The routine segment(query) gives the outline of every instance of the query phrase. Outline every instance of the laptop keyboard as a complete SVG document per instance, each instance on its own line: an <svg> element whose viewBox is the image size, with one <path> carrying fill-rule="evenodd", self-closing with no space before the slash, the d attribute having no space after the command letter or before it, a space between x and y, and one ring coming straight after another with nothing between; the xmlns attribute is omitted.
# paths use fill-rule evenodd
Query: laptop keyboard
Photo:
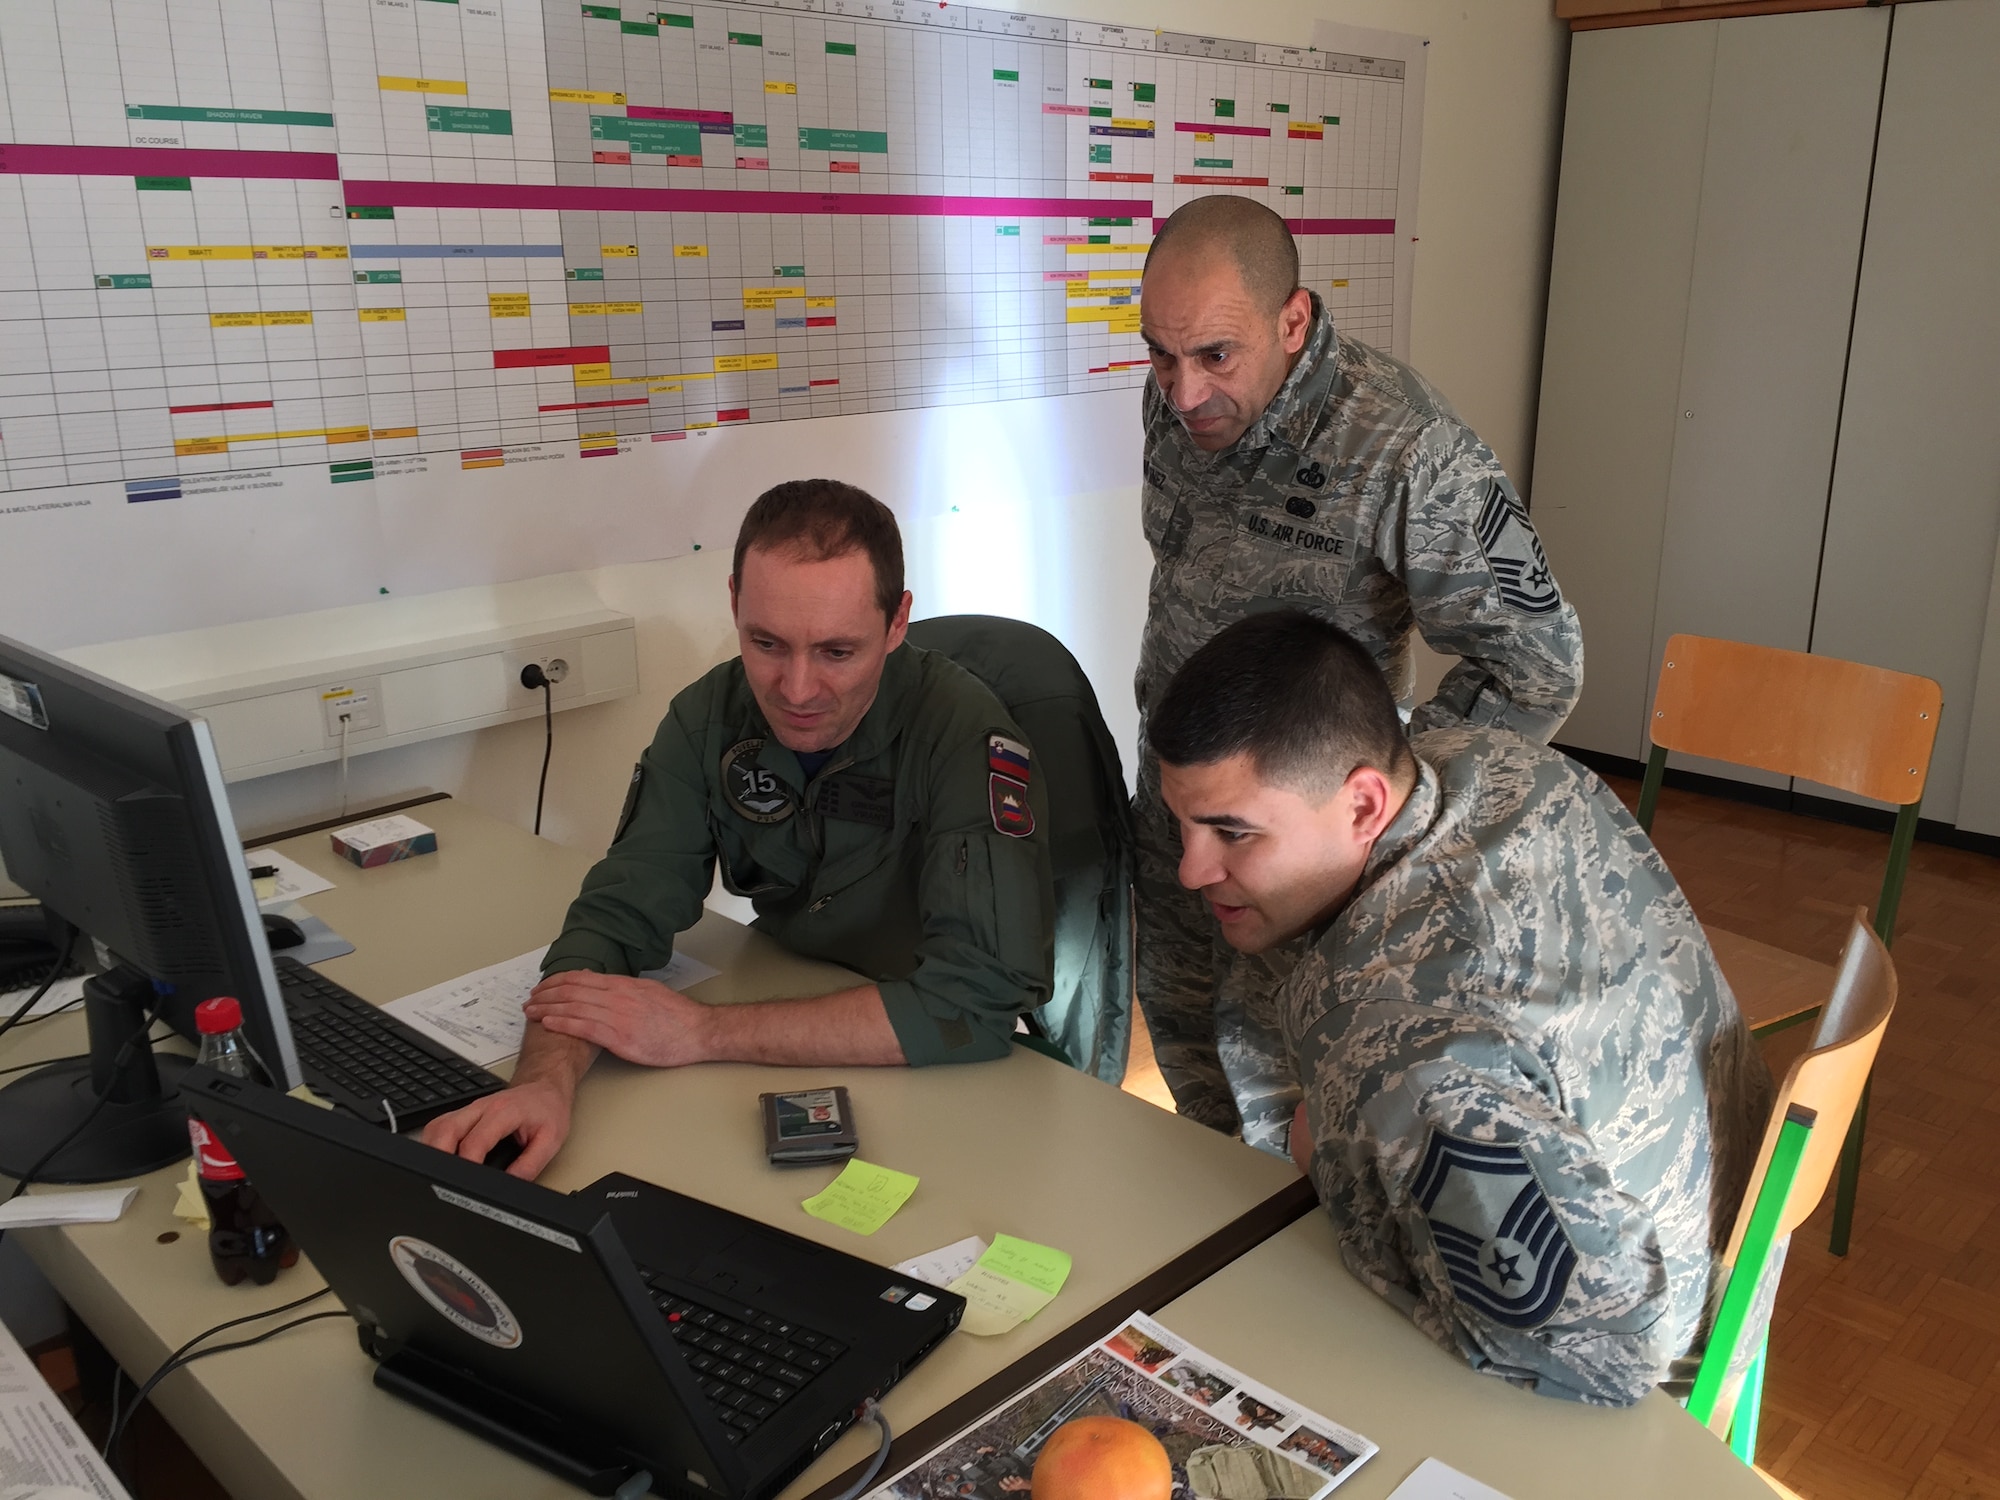
<svg viewBox="0 0 2000 1500"><path fill-rule="evenodd" d="M687 1299L651 1278L653 1297L730 1443L738 1443L792 1399L846 1350L846 1346L825 1335L763 1313L745 1321Z"/></svg>
<svg viewBox="0 0 2000 1500"><path fill-rule="evenodd" d="M399 1128L407 1129L501 1088L500 1079L410 1030L378 1008L303 965L280 958L277 971L295 1047L303 1071L314 1087L368 1120L383 1120L382 1103L387 1100Z"/></svg>

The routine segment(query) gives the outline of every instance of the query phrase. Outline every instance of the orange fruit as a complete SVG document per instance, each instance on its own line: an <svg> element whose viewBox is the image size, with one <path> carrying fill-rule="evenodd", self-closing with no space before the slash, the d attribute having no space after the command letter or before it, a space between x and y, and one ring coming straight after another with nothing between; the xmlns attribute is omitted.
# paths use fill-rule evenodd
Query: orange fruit
<svg viewBox="0 0 2000 1500"><path fill-rule="evenodd" d="M1032 1472L1032 1500L1169 1500L1172 1490L1172 1466L1164 1447L1144 1426L1121 1418L1087 1415L1062 1424L1043 1446Z"/></svg>

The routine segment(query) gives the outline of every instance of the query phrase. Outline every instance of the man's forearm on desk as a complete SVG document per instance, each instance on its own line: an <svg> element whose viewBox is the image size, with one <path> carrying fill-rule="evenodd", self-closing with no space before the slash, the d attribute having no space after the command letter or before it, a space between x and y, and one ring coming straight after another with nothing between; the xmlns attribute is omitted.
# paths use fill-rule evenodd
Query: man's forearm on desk
<svg viewBox="0 0 2000 1500"><path fill-rule="evenodd" d="M908 1061L875 985L866 985L813 998L708 1007L702 1023L702 1051L709 1060L789 1065L895 1066Z"/></svg>
<svg viewBox="0 0 2000 1500"><path fill-rule="evenodd" d="M530 1083L546 1083L557 1089L567 1098L573 1099L579 1084L598 1054L599 1048L579 1038L555 1034L533 1020L528 1020L520 1054L509 1084L516 1087Z"/></svg>

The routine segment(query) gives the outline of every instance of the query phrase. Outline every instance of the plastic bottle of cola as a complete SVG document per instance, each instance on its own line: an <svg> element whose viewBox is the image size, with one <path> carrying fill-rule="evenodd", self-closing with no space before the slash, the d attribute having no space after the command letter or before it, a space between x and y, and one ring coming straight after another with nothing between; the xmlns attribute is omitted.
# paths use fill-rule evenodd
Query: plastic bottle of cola
<svg viewBox="0 0 2000 1500"><path fill-rule="evenodd" d="M188 1118L200 1186L210 1217L209 1249L214 1270L225 1284L236 1285L247 1279L261 1285L271 1283L279 1270L294 1265L299 1251L219 1136L196 1116ZM200 1003L194 1014L201 1039L197 1063L224 1074L269 1086L271 1080L242 1033L242 1008L235 998L219 997Z"/></svg>

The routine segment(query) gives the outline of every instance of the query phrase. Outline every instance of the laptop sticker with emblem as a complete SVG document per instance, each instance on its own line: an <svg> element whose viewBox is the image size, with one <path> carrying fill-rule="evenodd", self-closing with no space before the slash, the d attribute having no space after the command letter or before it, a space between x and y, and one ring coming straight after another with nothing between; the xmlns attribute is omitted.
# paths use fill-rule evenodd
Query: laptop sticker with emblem
<svg viewBox="0 0 2000 1500"><path fill-rule="evenodd" d="M399 1273L427 1304L461 1330L487 1344L500 1349L516 1349L522 1344L522 1329L509 1308L483 1279L454 1257L426 1241L410 1236L396 1236L389 1242L389 1253Z"/></svg>
<svg viewBox="0 0 2000 1500"><path fill-rule="evenodd" d="M725 799L733 810L754 822L769 824L782 822L793 814L795 806L791 793L773 772L756 762L765 742L761 736L740 740L725 752L721 764L722 787Z"/></svg>

